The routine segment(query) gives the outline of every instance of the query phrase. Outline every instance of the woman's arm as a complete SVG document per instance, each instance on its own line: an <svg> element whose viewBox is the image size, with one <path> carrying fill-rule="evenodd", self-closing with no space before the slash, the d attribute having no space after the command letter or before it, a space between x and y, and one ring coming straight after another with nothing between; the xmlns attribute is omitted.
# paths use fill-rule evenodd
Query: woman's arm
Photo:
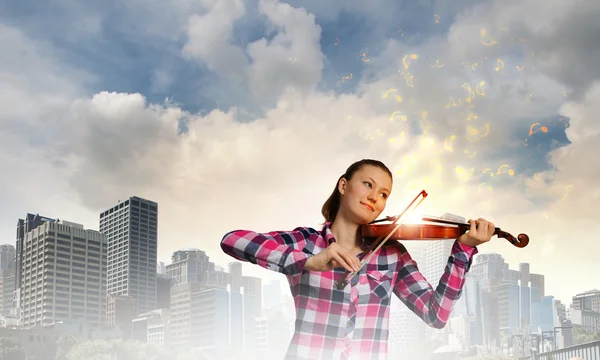
<svg viewBox="0 0 600 360"><path fill-rule="evenodd" d="M465 282L465 276L471 265L473 256L478 252L477 248L465 245L456 240L454 244L444 272L435 291L419 270L416 263L406 251L400 255L398 274L397 280L393 291L399 299L428 325L434 328L440 329L444 327L448 321L456 301L460 298Z"/></svg>
<svg viewBox="0 0 600 360"><path fill-rule="evenodd" d="M310 228L299 227L291 231L273 231L265 233L260 233L248 230L239 230L228 232L222 239L220 244L223 251L237 260L250 262L267 269L288 275L295 275L302 272L308 259L312 255L310 251L304 251L308 243L314 244L315 240L320 234L314 229Z"/></svg>

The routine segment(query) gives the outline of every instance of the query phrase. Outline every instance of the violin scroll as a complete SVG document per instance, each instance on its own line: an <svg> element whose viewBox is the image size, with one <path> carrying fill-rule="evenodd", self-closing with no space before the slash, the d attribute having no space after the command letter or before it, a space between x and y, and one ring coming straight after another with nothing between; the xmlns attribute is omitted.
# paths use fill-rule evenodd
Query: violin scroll
<svg viewBox="0 0 600 360"><path fill-rule="evenodd" d="M507 232L499 229L500 228L496 228L495 235L496 235L500 238L503 238L507 240L513 245L519 248L523 248L527 246L529 242L529 236L523 233L519 234L516 239L514 236Z"/></svg>

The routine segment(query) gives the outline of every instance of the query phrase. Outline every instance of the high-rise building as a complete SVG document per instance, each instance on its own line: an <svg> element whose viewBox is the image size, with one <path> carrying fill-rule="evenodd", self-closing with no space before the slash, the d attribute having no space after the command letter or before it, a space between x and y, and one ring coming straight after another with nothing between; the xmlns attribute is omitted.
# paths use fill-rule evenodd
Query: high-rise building
<svg viewBox="0 0 600 360"><path fill-rule="evenodd" d="M113 295L132 297L135 301L137 314L148 312L156 308L157 294L157 232L158 206L156 202L151 201L137 197L131 197L104 211L100 215L100 232L107 236L108 244L107 291Z"/></svg>
<svg viewBox="0 0 600 360"><path fill-rule="evenodd" d="M14 245L5 244L0 246L0 270L10 270L14 272L15 268L16 251Z"/></svg>
<svg viewBox="0 0 600 360"><path fill-rule="evenodd" d="M240 290L243 285L242 274L242 266L241 262L230 262L228 265L229 269L231 290L232 293L240 293Z"/></svg>
<svg viewBox="0 0 600 360"><path fill-rule="evenodd" d="M15 272L15 278L14 283L16 292L14 297L15 299L15 308L20 308L20 292L19 290L21 286L23 267L23 257L24 247L23 242L26 234L46 222L54 222L57 220L35 214L28 213L24 219L18 219L16 237L16 241Z"/></svg>
<svg viewBox="0 0 600 360"><path fill-rule="evenodd" d="M576 310L585 310L597 312L600 312L600 290L594 289L576 295L572 297L572 308Z"/></svg>
<svg viewBox="0 0 600 360"><path fill-rule="evenodd" d="M0 315L9 313L13 307L13 295L15 286L15 282L14 271L11 269L0 269Z"/></svg>
<svg viewBox="0 0 600 360"><path fill-rule="evenodd" d="M172 256L172 263L166 266L166 274L173 279L173 286L188 283L199 283L206 284L208 281L208 273L215 270L215 264L209 261L209 258L203 250L191 248L175 251Z"/></svg>
<svg viewBox="0 0 600 360"><path fill-rule="evenodd" d="M13 308L13 293L15 290L15 265L16 253L14 245L0 245L0 315L8 313Z"/></svg>
<svg viewBox="0 0 600 360"><path fill-rule="evenodd" d="M64 221L46 222L24 234L22 245L22 275L20 311L22 324L25 328L37 325L45 325L60 321L84 320L92 327L102 325L106 310L106 272L107 242L105 237L97 231L84 229L82 225Z"/></svg>

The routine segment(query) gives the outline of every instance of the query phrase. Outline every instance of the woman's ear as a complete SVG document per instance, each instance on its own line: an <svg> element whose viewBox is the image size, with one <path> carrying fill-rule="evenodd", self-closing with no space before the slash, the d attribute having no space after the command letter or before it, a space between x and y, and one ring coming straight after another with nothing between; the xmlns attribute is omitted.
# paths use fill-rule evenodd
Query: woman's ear
<svg viewBox="0 0 600 360"><path fill-rule="evenodd" d="M344 194L346 190L347 185L347 181L346 179L342 177L339 181L338 184L338 190L342 196Z"/></svg>

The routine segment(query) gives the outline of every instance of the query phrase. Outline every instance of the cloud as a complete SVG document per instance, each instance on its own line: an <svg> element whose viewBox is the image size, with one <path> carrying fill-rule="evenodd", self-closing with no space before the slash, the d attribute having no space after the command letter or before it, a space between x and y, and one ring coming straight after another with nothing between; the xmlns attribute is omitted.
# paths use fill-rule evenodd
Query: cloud
<svg viewBox="0 0 600 360"><path fill-rule="evenodd" d="M224 76L235 78L243 77L248 63L243 50L231 43L235 21L244 15L245 7L242 1L221 1L212 3L207 13L202 15L192 14L188 21L187 36L188 40L182 50L182 54L201 60L210 69Z"/></svg>
<svg viewBox="0 0 600 360"><path fill-rule="evenodd" d="M556 1L545 3L543 7L535 0L516 3L508 3L504 1L485 2L474 6L458 16L448 35L449 43L456 52L466 56L472 56L485 53L491 60L506 52L523 55L520 66L533 71L542 72L562 83L575 96L582 96L592 83L599 78L600 72L595 65L600 59L600 51L595 44L600 33L600 26L595 19L600 15L600 7L597 2L588 0L565 2ZM485 35L481 35L481 29L485 30ZM482 51L482 45L488 47Z"/></svg>
<svg viewBox="0 0 600 360"><path fill-rule="evenodd" d="M296 9L287 4L274 1L259 1L258 8L260 12L269 22L270 31L275 32L271 39L264 37L249 44L246 49L232 43L235 24L245 13L245 5L240 1L233 2L216 2L206 14L190 16L187 32L187 42L181 51L184 55L200 61L213 71L236 84L248 83L249 91L259 104L272 104L286 88L291 87L305 92L311 90L320 81L323 68L323 56L319 50L320 28L315 23L314 16L301 9Z"/></svg>

